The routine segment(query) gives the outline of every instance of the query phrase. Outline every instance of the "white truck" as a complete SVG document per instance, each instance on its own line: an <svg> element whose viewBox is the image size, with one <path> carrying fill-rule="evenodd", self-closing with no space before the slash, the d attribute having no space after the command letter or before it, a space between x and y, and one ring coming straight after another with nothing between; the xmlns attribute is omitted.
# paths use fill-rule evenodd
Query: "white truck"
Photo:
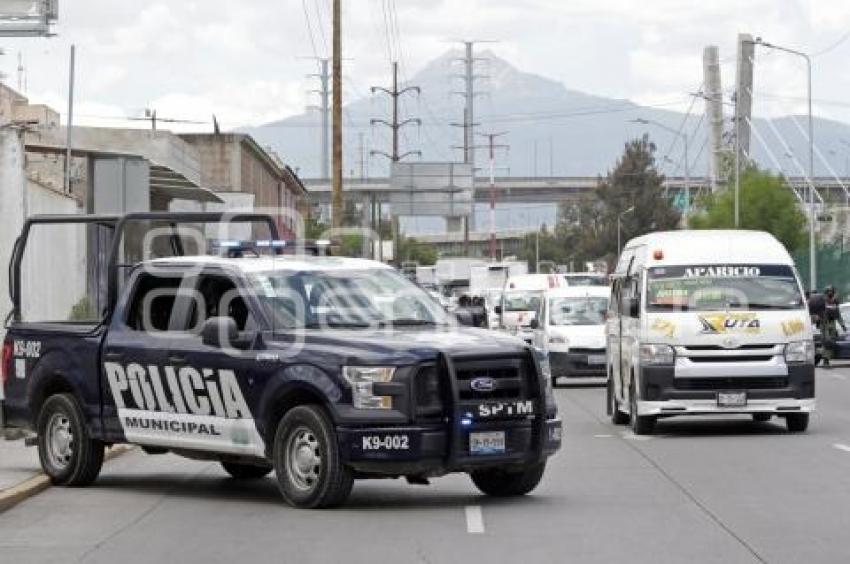
<svg viewBox="0 0 850 564"><path fill-rule="evenodd" d="M509 277L527 274L528 268L526 261L506 261L489 263L484 265L470 267L470 277L469 294L473 296L479 296L484 298L487 312L488 325L489 329L499 329L499 316L495 312L496 306L500 304L505 284Z"/></svg>
<svg viewBox="0 0 850 564"><path fill-rule="evenodd" d="M794 262L784 247L771 235L761 231L703 231L655 232L627 242L615 269L606 329L607 341L608 412L615 424L630 423L636 434L651 434L658 418L674 416L749 414L756 422L766 422L775 416L784 417L789 432L805 432L815 405L815 358L812 325Z"/></svg>

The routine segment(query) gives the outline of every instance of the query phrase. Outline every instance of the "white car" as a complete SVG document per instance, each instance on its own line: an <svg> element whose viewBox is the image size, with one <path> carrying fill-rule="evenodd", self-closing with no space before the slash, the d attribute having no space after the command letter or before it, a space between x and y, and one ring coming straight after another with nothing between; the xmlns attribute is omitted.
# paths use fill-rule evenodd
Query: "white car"
<svg viewBox="0 0 850 564"><path fill-rule="evenodd" d="M532 323L534 327L534 344L546 353L550 362L553 386L559 377L597 377L604 378L606 374L606 346L605 319L611 289L601 286L584 286L552 289L545 293L538 316Z"/></svg>

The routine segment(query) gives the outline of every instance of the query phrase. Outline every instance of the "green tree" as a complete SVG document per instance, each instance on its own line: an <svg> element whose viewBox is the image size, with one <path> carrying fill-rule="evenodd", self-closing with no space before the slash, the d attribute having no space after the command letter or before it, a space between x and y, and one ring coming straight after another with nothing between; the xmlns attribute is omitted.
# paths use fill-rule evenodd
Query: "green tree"
<svg viewBox="0 0 850 564"><path fill-rule="evenodd" d="M741 172L740 179L739 210L740 228L766 231L772 234L792 252L804 246L808 240L805 231L806 219L798 206L798 202L783 177L759 170L752 165ZM706 197L701 206L705 208L703 212L691 218L690 226L695 229L711 229L734 228L734 191L731 187L713 196Z"/></svg>
<svg viewBox="0 0 850 564"><path fill-rule="evenodd" d="M680 220L680 214L671 204L665 193L664 178L657 169L654 155L656 148L647 135L626 143L623 154L605 178L600 178L594 199L573 206L559 205L558 222L555 233L567 250L568 258L578 263L603 259L611 266L617 258L617 232L618 218L622 214L621 238L623 244L630 239L649 232L676 229ZM623 213L630 208L634 208L631 212Z"/></svg>
<svg viewBox="0 0 850 564"><path fill-rule="evenodd" d="M423 266L429 266L435 264L438 257L437 251L434 247L418 241L414 238L410 237L406 237L400 234L398 240L398 250L396 263L400 265L403 262L410 261L417 262Z"/></svg>

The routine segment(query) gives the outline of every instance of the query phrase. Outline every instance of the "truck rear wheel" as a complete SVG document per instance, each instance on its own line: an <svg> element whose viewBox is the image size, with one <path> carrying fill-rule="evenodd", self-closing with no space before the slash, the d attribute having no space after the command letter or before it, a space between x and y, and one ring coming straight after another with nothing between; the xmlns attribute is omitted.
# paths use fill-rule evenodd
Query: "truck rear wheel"
<svg viewBox="0 0 850 564"><path fill-rule="evenodd" d="M810 418L808 413L797 413L795 414L790 414L786 416L786 426L788 431L794 433L799 433L804 432L807 430Z"/></svg>
<svg viewBox="0 0 850 564"><path fill-rule="evenodd" d="M41 466L53 484L65 486L83 486L91 484L99 475L104 459L104 445L101 441L91 438L80 406L72 394L65 393L51 396L44 402L37 421L38 449Z"/></svg>
<svg viewBox="0 0 850 564"><path fill-rule="evenodd" d="M473 482L482 493L496 497L509 497L525 495L535 489L541 480L545 469L545 462L527 466L520 470L496 468L474 471L470 475Z"/></svg>
<svg viewBox="0 0 850 564"><path fill-rule="evenodd" d="M235 479L246 480L259 479L268 475L272 469L271 467L237 463L222 461L221 464L223 468L229 475Z"/></svg>
<svg viewBox="0 0 850 564"><path fill-rule="evenodd" d="M275 436L273 450L274 467L280 491L283 497L290 505L301 508L325 508L341 505L348 497L353 485L353 474L350 468L342 464L334 428L322 409L315 405L303 405L290 409L279 422Z"/></svg>

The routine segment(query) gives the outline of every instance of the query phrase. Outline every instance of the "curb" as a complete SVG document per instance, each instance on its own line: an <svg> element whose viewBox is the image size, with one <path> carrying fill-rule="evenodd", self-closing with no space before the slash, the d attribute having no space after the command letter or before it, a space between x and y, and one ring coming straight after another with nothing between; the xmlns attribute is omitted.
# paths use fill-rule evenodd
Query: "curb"
<svg viewBox="0 0 850 564"><path fill-rule="evenodd" d="M25 500L38 494L52 486L50 479L44 473L40 473L12 487L0 492L0 514ZM131 445L118 445L108 449L103 460L106 462L133 450L135 447Z"/></svg>

